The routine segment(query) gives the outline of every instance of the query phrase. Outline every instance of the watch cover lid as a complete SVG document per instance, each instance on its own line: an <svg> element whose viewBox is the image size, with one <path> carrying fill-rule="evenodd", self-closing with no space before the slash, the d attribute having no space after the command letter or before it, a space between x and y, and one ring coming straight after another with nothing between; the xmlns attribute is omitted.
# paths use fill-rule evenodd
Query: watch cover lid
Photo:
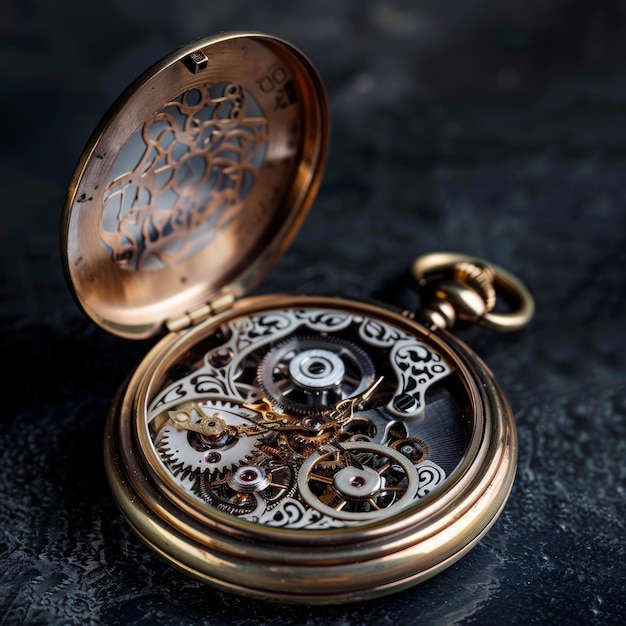
<svg viewBox="0 0 626 626"><path fill-rule="evenodd" d="M166 321L224 296L238 297L255 286L293 239L317 193L327 153L329 126L325 88L310 61L288 42L260 33L229 33L189 43L158 62L131 84L109 109L87 143L72 178L63 215L62 236L64 271L79 306L99 325L120 337L147 338L161 331Z"/></svg>

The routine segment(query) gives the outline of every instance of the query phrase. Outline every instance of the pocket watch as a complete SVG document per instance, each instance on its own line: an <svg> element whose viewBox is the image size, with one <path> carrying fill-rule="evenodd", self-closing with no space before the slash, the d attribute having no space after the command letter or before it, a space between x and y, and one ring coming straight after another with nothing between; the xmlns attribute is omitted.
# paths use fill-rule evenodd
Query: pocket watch
<svg viewBox="0 0 626 626"><path fill-rule="evenodd" d="M114 400L105 426L104 459L114 498L131 527L146 544L178 569L219 589L278 603L333 604L382 596L424 581L456 561L476 544L496 520L509 495L516 468L517 446L515 423L505 396L485 364L448 330L457 321L508 330L522 327L533 314L533 299L523 284L503 269L469 256L443 252L418 257L410 271L426 305L420 313L341 297L286 295L247 296L294 237L316 195L327 155L329 126L325 88L310 61L290 43L266 34L235 32L191 42L152 66L117 99L88 141L71 181L62 224L63 264L70 288L81 309L102 328L126 339L156 338L153 347L132 372ZM495 301L503 298L510 306L500 313Z"/></svg>

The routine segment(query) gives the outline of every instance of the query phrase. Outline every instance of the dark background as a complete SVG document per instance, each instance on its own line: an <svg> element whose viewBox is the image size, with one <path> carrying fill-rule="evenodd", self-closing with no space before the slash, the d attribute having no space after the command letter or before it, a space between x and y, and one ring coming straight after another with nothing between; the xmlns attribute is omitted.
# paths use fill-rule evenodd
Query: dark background
<svg viewBox="0 0 626 626"><path fill-rule="evenodd" d="M0 135L0 355L4 365L0 435L0 624L268 624L320 626L371 624L618 624L626 613L626 462L626 320L624 279L626 275L626 1L508 0L373 1L349 0L247 2L112 0L106 2L28 1L0 5L0 87L3 125ZM284 37L302 49L318 68L328 89L332 118L331 152L319 196L299 236L256 291L333 292L353 296L390 295L389 287L416 254L443 249L478 255L502 265L523 279L536 298L537 314L528 328L515 334L467 333L464 339L485 359L505 389L517 418L520 443L518 477L504 513L484 540L467 556L434 579L397 595L355 605L323 608L269 606L211 590L169 568L138 541L120 517L105 480L101 450L104 419L115 390L148 346L117 339L96 328L75 306L60 269L59 230L66 187L86 139L104 111L137 74L184 42L224 30L257 30Z"/></svg>

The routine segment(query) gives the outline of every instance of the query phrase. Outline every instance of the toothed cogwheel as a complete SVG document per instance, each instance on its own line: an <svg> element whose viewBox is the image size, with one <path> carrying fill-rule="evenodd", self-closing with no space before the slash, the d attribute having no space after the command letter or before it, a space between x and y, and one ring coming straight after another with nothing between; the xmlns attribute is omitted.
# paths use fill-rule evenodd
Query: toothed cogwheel
<svg viewBox="0 0 626 626"><path fill-rule="evenodd" d="M279 457L269 457L262 453L254 465L243 465L227 473L223 476L207 473L199 480L198 495L217 508L237 516L259 516L267 509L274 507L285 497L293 496L296 490L295 471L291 465Z"/></svg>
<svg viewBox="0 0 626 626"><path fill-rule="evenodd" d="M207 473L201 477L197 491L198 495L217 509L239 517L259 517L265 510L266 506L262 495L252 490L233 489L232 476L228 472L223 476ZM247 471L245 466L237 471Z"/></svg>
<svg viewBox="0 0 626 626"><path fill-rule="evenodd" d="M271 399L275 406L286 412L293 411L300 413L319 413L332 407L339 401L359 393L372 383L375 372L374 365L365 351L356 345L344 340L330 337L295 336L279 344L269 351L260 364L257 376L258 384Z"/></svg>
<svg viewBox="0 0 626 626"><path fill-rule="evenodd" d="M156 441L156 448L162 459L171 467L185 474L208 471L212 473L223 473L253 459L259 446L267 435L241 435L237 433L237 426L247 426L259 420L258 416L250 410L250 420L240 415L244 410L237 404L220 401L197 402L199 407L206 415L217 415L216 422L225 426L222 436L211 436L184 429L178 430L170 420L161 430Z"/></svg>
<svg viewBox="0 0 626 626"><path fill-rule="evenodd" d="M307 505L320 512L336 519L351 520L366 520L383 518L395 513L410 504L416 497L419 485L419 477L413 463L401 453L385 446L364 442L346 442L339 447L327 449L311 455L301 466L298 477L299 493Z"/></svg>

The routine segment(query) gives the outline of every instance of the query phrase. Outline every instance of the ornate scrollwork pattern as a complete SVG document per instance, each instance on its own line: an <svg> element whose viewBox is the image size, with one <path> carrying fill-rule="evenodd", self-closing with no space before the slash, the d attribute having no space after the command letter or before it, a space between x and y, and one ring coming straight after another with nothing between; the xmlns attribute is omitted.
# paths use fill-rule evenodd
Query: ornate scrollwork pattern
<svg viewBox="0 0 626 626"><path fill-rule="evenodd" d="M425 404L424 395L430 385L450 373L450 369L443 361L441 356L423 344L412 339L402 339L395 342L391 355L391 362L401 382L402 391L389 406L389 410L395 414L405 417L409 417L423 412ZM397 400L402 397L403 403Z"/></svg>
<svg viewBox="0 0 626 626"><path fill-rule="evenodd" d="M438 424L450 425L438 412L428 421L425 391L452 371L438 352L397 326L341 310L293 308L236 317L219 328L192 370L165 385L149 406L148 423L158 457L179 485L211 507L260 524L293 529L339 528L386 517L424 497L446 479L446 472L438 463L437 453L431 456L428 440L441 438Z"/></svg>
<svg viewBox="0 0 626 626"><path fill-rule="evenodd" d="M174 383L162 391L152 404L150 411L161 410L166 405L211 394L238 398L244 400L254 400L256 395L247 393L251 380L243 381L242 377L248 369L254 369L254 377L256 377L257 366L269 345L288 336L299 328L303 328L322 333L336 333L343 330L353 322L353 317L348 313L333 311L307 310L291 310L287 311L274 311L234 320L227 325L227 341L217 349L231 351L234 356L232 361L227 368L215 367L212 362L212 352L205 354L204 365L189 376Z"/></svg>
<svg viewBox="0 0 626 626"><path fill-rule="evenodd" d="M268 135L268 125L253 97L240 85L233 83L218 83L189 90L170 102L137 130L121 151L104 194L104 205L100 227L100 237L113 261L126 270L154 270L170 266L190 256L209 242L220 230L225 228L241 208L243 199L251 192L264 158Z"/></svg>

